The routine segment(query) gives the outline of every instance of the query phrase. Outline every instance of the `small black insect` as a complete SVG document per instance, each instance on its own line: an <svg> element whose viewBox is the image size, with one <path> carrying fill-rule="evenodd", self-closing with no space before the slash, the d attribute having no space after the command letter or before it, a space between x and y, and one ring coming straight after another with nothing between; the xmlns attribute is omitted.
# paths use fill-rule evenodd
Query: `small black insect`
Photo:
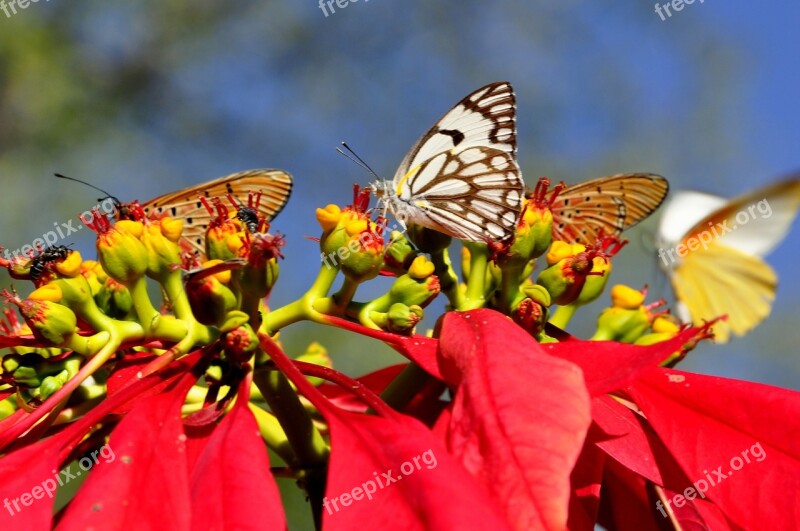
<svg viewBox="0 0 800 531"><path fill-rule="evenodd" d="M43 250L36 256L32 260L30 268L30 276L34 281L38 281L43 273L47 264L53 262L67 258L72 251L64 246L60 245L58 246L50 247Z"/></svg>
<svg viewBox="0 0 800 531"><path fill-rule="evenodd" d="M250 233L256 233L260 223L258 213L254 208L243 206L238 207L237 219L244 223Z"/></svg>

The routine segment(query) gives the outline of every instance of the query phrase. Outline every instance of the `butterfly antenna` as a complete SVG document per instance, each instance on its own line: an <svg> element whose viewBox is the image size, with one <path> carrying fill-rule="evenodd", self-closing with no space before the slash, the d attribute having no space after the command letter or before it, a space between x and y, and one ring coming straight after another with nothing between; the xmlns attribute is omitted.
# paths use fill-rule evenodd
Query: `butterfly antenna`
<svg viewBox="0 0 800 531"><path fill-rule="evenodd" d="M381 179L379 175L360 157L351 149L347 143L343 141L341 144L347 152L338 147L335 150L359 166L366 170L374 177L378 180Z"/></svg>
<svg viewBox="0 0 800 531"><path fill-rule="evenodd" d="M120 202L116 197L110 194L104 190L92 184L73 177L66 176L62 174L58 173L54 173L55 177L64 179L69 180L83 184L103 193L105 197L113 199L118 205Z"/></svg>

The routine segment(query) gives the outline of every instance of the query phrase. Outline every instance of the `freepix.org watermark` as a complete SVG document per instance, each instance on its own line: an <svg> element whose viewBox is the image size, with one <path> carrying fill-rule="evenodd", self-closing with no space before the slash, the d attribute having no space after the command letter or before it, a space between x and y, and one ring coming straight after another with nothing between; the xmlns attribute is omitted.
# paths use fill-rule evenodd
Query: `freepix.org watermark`
<svg viewBox="0 0 800 531"><path fill-rule="evenodd" d="M773 212L767 199L763 199L745 209L740 210L735 217L736 224L730 225L728 218L717 224L709 222L709 228L679 244L673 248L666 249L660 248L657 254L666 267L686 256L690 251L696 251L702 247L705 251L711 242L723 235L733 231L758 217L765 219L771 217Z"/></svg>
<svg viewBox="0 0 800 531"><path fill-rule="evenodd" d="M696 0L671 0L663 4L655 3L655 12L658 14L662 21L672 17L673 12L677 12L682 11L685 6L693 4ZM705 0L697 0L702 4ZM664 14L664 13L666 13L666 18Z"/></svg>
<svg viewBox="0 0 800 531"><path fill-rule="evenodd" d="M72 463L60 472L52 469L53 477L45 479L38 485L33 486L30 491L21 493L18 497L3 499L3 506L14 517L25 508L30 506L37 500L41 500L46 496L52 499L58 486L64 486L70 481L89 471L94 465L99 463L101 457L106 464L115 461L115 454L110 446L106 444L99 449L93 451L88 455L83 457L77 461L78 469L73 472Z"/></svg>
<svg viewBox="0 0 800 531"><path fill-rule="evenodd" d="M17 14L17 7L21 10L25 10L29 7L31 3L38 3L40 0L0 0L0 8L5 14L7 18ZM45 0L48 2L51 0Z"/></svg>
<svg viewBox="0 0 800 531"><path fill-rule="evenodd" d="M348 491L332 498L323 498L323 505L330 516L340 511L342 507L348 507L355 501L360 501L365 498L370 502L378 490L386 487L403 479L403 477L408 476L422 469L422 464L426 465L427 470L435 468L438 463L434 452L430 449L401 464L399 468L400 472L395 475L392 468L382 473L374 472L374 479L370 479Z"/></svg>
<svg viewBox="0 0 800 531"><path fill-rule="evenodd" d="M706 498L705 494L710 488L718 485L737 471L742 469L744 465L752 463L751 456L757 462L761 462L766 458L766 454L759 441L749 448L747 448L741 452L741 457L737 455L730 459L728 464L729 469L723 472L724 464L709 472L708 470L704 470L705 478L696 480L691 486L685 489L682 494L677 494L671 498L668 498L666 507L660 500L656 502L656 507L666 519L668 515L667 510L673 505L679 508L683 507L687 500L692 500L699 496L704 499Z"/></svg>
<svg viewBox="0 0 800 531"><path fill-rule="evenodd" d="M403 234L408 230L406 221L412 217L412 207L402 205L396 205L392 211L397 222L390 227L386 226L380 233L375 231L369 230L362 232L358 239L351 240L347 245L341 247L336 250L326 254L323 251L320 255L322 263L329 269L337 267L340 261L347 260L349 255L368 248L378 242L383 242L383 234L387 229L391 232L397 231Z"/></svg>
<svg viewBox="0 0 800 531"><path fill-rule="evenodd" d="M3 257L9 260L15 256L34 256L44 249L52 246L58 242L67 238L72 234L81 230L85 226L76 219L71 219L66 222L53 222L54 229L45 233L39 238L34 239L31 243L26 244L15 250L3 249ZM93 212L101 211L103 215L114 215L116 211L116 205L114 200L110 198L106 198L91 209L86 211L81 214L82 218L91 224L94 217Z"/></svg>
<svg viewBox="0 0 800 531"><path fill-rule="evenodd" d="M358 2L360 0L319 0L319 7L322 11L326 19L330 14L334 14L336 11L336 7L343 9L352 3ZM365 3L370 0L364 0Z"/></svg>

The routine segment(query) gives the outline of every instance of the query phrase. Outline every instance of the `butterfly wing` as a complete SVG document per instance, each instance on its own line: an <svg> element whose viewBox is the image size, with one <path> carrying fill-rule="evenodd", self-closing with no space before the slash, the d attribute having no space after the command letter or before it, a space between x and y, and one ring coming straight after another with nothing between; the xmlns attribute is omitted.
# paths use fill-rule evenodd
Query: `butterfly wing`
<svg viewBox="0 0 800 531"><path fill-rule="evenodd" d="M764 256L782 241L790 228L800 206L800 175L751 192L726 203L719 208L708 213L686 231L680 241L684 243L691 237L698 237L703 233L711 232L713 236L721 238L725 244L746 253ZM686 211L676 206L674 212Z"/></svg>
<svg viewBox="0 0 800 531"><path fill-rule="evenodd" d="M399 186L392 209L399 219L431 228L457 238L473 241L502 240L514 233L520 212L524 186L518 166L510 153L487 147L477 146L459 150L453 150L440 153L421 164Z"/></svg>
<svg viewBox="0 0 800 531"><path fill-rule="evenodd" d="M447 113L413 146L400 165L392 182L392 191L383 195L393 212L403 221L419 224L458 238L474 241L502 240L513 234L520 211L524 185L516 160L516 104L513 89L508 82L496 82L478 89L464 98Z"/></svg>
<svg viewBox="0 0 800 531"><path fill-rule="evenodd" d="M677 308L681 319L699 326L722 315L727 315L727 320L714 324L715 340L720 343L727 342L731 333L740 336L750 331L769 315L777 286L777 278L773 270L759 257L745 253L719 242L712 242L706 249L690 253L672 271L671 282L679 302Z"/></svg>
<svg viewBox="0 0 800 531"><path fill-rule="evenodd" d="M800 178L796 177L752 192L731 201L700 193L682 193L668 204L659 227L659 239L662 245L659 255L668 272L678 301L681 317L698 325L724 314L728 314L728 321L714 325L717 342L726 342L730 334L743 335L756 326L769 315L777 286L777 279L773 271L760 257L770 251L785 237L800 206ZM689 228L679 236L674 235L688 224Z"/></svg>
<svg viewBox="0 0 800 531"><path fill-rule="evenodd" d="M406 178L409 171L417 169L420 165L439 154L457 148L461 150L473 147L487 147L508 153L516 160L516 101L513 89L508 82L495 82L478 89L467 96L458 103L418 140L402 161L393 179L395 189L403 178Z"/></svg>
<svg viewBox="0 0 800 531"><path fill-rule="evenodd" d="M600 231L607 235L616 235L638 223L651 214L663 201L669 189L668 182L661 176L645 173L631 173L599 178L568 187L559 194L551 207L553 218L553 239L574 243L594 243Z"/></svg>
<svg viewBox="0 0 800 531"><path fill-rule="evenodd" d="M150 217L168 216L183 219L184 225L182 240L202 255L205 251L203 243L205 233L212 216L197 197L201 196L208 198L221 197L231 194L240 201L245 201L249 193L261 194L258 212L269 221L275 218L287 202L292 190L292 177L282 170L270 169L255 169L236 173L150 200L142 205L146 215Z"/></svg>

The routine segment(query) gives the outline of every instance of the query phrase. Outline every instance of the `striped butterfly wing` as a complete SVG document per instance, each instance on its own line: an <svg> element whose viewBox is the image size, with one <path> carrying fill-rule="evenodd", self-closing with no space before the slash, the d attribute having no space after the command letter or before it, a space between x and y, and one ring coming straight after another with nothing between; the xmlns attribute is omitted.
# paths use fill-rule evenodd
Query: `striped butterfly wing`
<svg viewBox="0 0 800 531"><path fill-rule="evenodd" d="M502 240L513 234L519 216L524 186L517 163L509 153L492 148L477 146L458 151L454 150L441 153L424 162L412 176L403 183L399 196L401 200L412 204L413 208L403 210L402 202L396 209L401 219L434 229L457 238L473 241Z"/></svg>
<svg viewBox="0 0 800 531"><path fill-rule="evenodd" d="M212 216L197 197L202 196L208 198L219 197L224 199L227 194L234 196L237 200L246 204L248 193L261 194L258 212L269 221L275 218L287 202L292 190L292 176L283 171L275 169L255 169L236 173L178 191L160 196L141 205L148 217L168 216L182 219L184 223L182 240L201 255L205 255L204 236Z"/></svg>
<svg viewBox="0 0 800 531"><path fill-rule="evenodd" d="M516 137L516 100L512 86L507 82L495 82L476 90L461 100L418 140L402 161L393 179L396 188L409 172L436 155L456 148L461 149L472 147L489 147L508 153L516 159L517 144Z"/></svg>
<svg viewBox="0 0 800 531"><path fill-rule="evenodd" d="M557 197L551 207L553 218L553 238L571 243L594 243L601 231L605 235L616 235L642 221L660 206L667 194L669 187L668 182L661 176L645 173L617 174L616 175L595 179L566 188Z"/></svg>
<svg viewBox="0 0 800 531"><path fill-rule="evenodd" d="M447 113L413 146L400 165L384 198L397 217L459 238L474 241L503 240L511 236L520 213L524 187L520 171L516 162L516 104L513 89L508 82L496 82L478 89L464 98Z"/></svg>

